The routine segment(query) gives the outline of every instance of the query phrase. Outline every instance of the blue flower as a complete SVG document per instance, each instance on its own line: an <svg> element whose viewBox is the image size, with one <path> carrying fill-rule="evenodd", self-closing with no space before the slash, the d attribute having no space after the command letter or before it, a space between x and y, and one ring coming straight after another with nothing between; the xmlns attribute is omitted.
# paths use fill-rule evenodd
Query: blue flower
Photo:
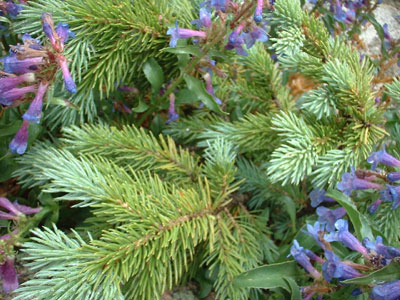
<svg viewBox="0 0 400 300"><path fill-rule="evenodd" d="M168 28L167 35L171 35L171 39L169 45L171 47L176 47L177 43L178 40L182 38L198 37L202 38L206 38L206 33L202 31L193 30L189 29L183 29L178 27L178 24L176 20L175 25L175 27Z"/></svg>
<svg viewBox="0 0 400 300"><path fill-rule="evenodd" d="M304 248L299 245L297 241L298 240L294 240L291 248L290 253L294 258L309 274L316 279L320 278L322 276L321 275L312 265L309 258L304 251Z"/></svg>
<svg viewBox="0 0 400 300"><path fill-rule="evenodd" d="M28 142L28 130L29 122L25 120L24 120L21 127L18 131L14 138L9 145L9 147L12 153L23 154L26 150Z"/></svg>
<svg viewBox="0 0 400 300"><path fill-rule="evenodd" d="M319 217L318 222L325 225L326 223L326 229L329 233L335 230L335 222L346 215L346 210L342 207L332 210L322 206L317 208L316 212Z"/></svg>
<svg viewBox="0 0 400 300"><path fill-rule="evenodd" d="M371 204L368 208L369 213L374 214L377 210L382 202L381 198L380 200L379 198L378 200Z"/></svg>
<svg viewBox="0 0 400 300"><path fill-rule="evenodd" d="M249 49L254 45L256 41L264 42L268 41L268 36L266 31L261 27L254 27L252 31L249 33L243 33L243 38L247 48Z"/></svg>
<svg viewBox="0 0 400 300"><path fill-rule="evenodd" d="M71 93L75 93L77 92L77 88L75 83L72 78L68 68L68 64L66 58L62 55L58 55L57 58L57 60L63 74L64 79L64 83L67 90L68 91Z"/></svg>
<svg viewBox="0 0 400 300"><path fill-rule="evenodd" d="M69 26L70 25L59 22L55 30L57 34L60 39L61 43L66 43L69 37L74 38L77 36L69 29Z"/></svg>
<svg viewBox="0 0 400 300"><path fill-rule="evenodd" d="M44 61L42 57L36 57L28 58L20 60L17 58L16 54L12 52L10 55L5 57L1 59L0 60L3 61L3 66L4 72L18 75L35 71L39 69L39 65L44 64Z"/></svg>
<svg viewBox="0 0 400 300"><path fill-rule="evenodd" d="M256 11L255 9L254 18L255 22L259 23L260 22L262 21L262 17L263 3L265 1L261 0L257 0Z"/></svg>
<svg viewBox="0 0 400 300"><path fill-rule="evenodd" d="M340 261L340 260L333 252L329 250L325 250L325 256L327 261L323 263L322 268L322 272L325 280L329 282L334 278L340 279L340 281L362 276L364 276L355 269L348 265Z"/></svg>
<svg viewBox="0 0 400 300"><path fill-rule="evenodd" d="M400 167L400 161L391 155L387 153L385 149L385 145L383 145L383 149L377 152L372 153L367 159L367 162L372 163L371 169L375 171L377 164L381 163L388 166L396 167Z"/></svg>
<svg viewBox="0 0 400 300"><path fill-rule="evenodd" d="M33 92L36 90L36 86L25 86L27 87L18 88L14 88L1 93L0 96L0 104L7 106L11 105L15 102L14 101L22 98L28 93Z"/></svg>
<svg viewBox="0 0 400 300"><path fill-rule="evenodd" d="M400 180L400 172L392 172L387 175L387 179L392 182L394 182Z"/></svg>
<svg viewBox="0 0 400 300"><path fill-rule="evenodd" d="M25 74L18 76L11 77L6 77L0 78L0 93L3 93L16 87L20 84L26 82L33 82L35 79L35 75L32 73L25 73ZM0 98L3 96L1 94Z"/></svg>
<svg viewBox="0 0 400 300"><path fill-rule="evenodd" d="M317 244L323 249L325 249L325 245L320 241L320 234L322 237L322 235L324 231L324 225L320 224L319 222L315 222L313 226L309 224L307 224L307 231L302 231L307 234L308 234L313 237Z"/></svg>
<svg viewBox="0 0 400 300"><path fill-rule="evenodd" d="M23 116L22 118L25 120L36 123L40 123L41 116L42 112L42 104L44 95L50 83L46 82L45 83L41 82L35 97L31 103L28 110L27 111Z"/></svg>
<svg viewBox="0 0 400 300"><path fill-rule="evenodd" d="M369 296L373 300L398 300L400 297L400 280L389 282L380 285L376 285L372 290Z"/></svg>
<svg viewBox="0 0 400 300"><path fill-rule="evenodd" d="M346 195L350 196L353 190L375 189L382 189L383 187L379 184L373 183L363 179L360 179L356 177L354 168L353 167L351 175L350 173L344 173L342 176L342 181L337 184L337 188L341 191Z"/></svg>
<svg viewBox="0 0 400 300"><path fill-rule="evenodd" d="M245 25L241 24L230 34L228 41L228 43L225 48L229 50L235 49L237 54L239 55L248 56L248 53L244 50L243 46L244 42L243 34L242 36L241 32L243 30L244 26Z"/></svg>
<svg viewBox="0 0 400 300"><path fill-rule="evenodd" d="M200 18L192 21L191 24L197 25L195 26L198 28L205 27L207 28L211 26L212 25L211 18L211 14L207 8L204 7L200 9Z"/></svg>
<svg viewBox="0 0 400 300"><path fill-rule="evenodd" d="M226 0L209 0L202 3L201 6L212 7L213 7L217 10L221 10L221 11L225 12L226 8Z"/></svg>
<svg viewBox="0 0 400 300"><path fill-rule="evenodd" d="M324 189L314 188L312 191L309 195L309 196L311 200L311 206L315 208L315 207L319 206L322 202L335 202L337 201L332 198L325 196L326 192Z"/></svg>
<svg viewBox="0 0 400 300"><path fill-rule="evenodd" d="M395 209L400 205L400 186L396 186L386 185L387 187L387 189L380 191L381 197L384 200L389 202L393 202L392 204L392 208Z"/></svg>
<svg viewBox="0 0 400 300"><path fill-rule="evenodd" d="M348 223L346 220L340 219L336 221L335 226L338 231L325 236L325 240L329 242L338 241L340 242L347 247L351 249L359 252L365 256L369 256L367 250L360 242L355 236L348 231Z"/></svg>
<svg viewBox="0 0 400 300"><path fill-rule="evenodd" d="M5 5L5 9L8 15L12 18L16 18L19 13L23 8L21 5L16 4L11 1L10 1L2 3Z"/></svg>

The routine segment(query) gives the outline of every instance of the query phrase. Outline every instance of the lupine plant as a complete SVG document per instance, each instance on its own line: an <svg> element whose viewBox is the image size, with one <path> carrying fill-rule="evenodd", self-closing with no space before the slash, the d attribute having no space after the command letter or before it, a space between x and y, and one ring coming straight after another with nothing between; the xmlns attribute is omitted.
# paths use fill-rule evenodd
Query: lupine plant
<svg viewBox="0 0 400 300"><path fill-rule="evenodd" d="M400 120L399 116L400 84L397 72L400 44L389 25L378 23L373 14L382 1L362 0L120 0L48 0L14 1L0 1L1 21L0 100L0 275L4 292L16 299L62 300L182 299L176 294L179 286L199 299L400 299L400 190ZM368 27L374 27L380 42L380 54L370 57L359 33Z"/></svg>

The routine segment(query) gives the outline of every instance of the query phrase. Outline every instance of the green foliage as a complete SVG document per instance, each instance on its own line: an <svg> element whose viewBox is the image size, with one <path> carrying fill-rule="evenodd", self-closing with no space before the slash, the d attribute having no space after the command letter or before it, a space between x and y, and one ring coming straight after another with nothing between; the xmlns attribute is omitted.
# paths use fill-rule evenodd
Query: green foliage
<svg viewBox="0 0 400 300"><path fill-rule="evenodd" d="M111 0L99 2L94 0L86 1L74 0L64 1L60 0L48 1L39 0L30 3L22 11L15 26L16 32L33 34L42 32L40 18L42 12L48 12L52 14L56 23L60 21L68 24L77 37L68 41L66 55L71 63L72 74L78 84L78 92L68 98L72 103L80 108L79 111L56 106L50 108L47 118L53 125L61 123L65 125L72 124L78 121L92 121L97 117L98 111L96 101L107 97L121 85L128 84L143 87L147 85L142 72L143 65L151 58L161 64L165 73L170 78L178 73L177 62L173 54L160 50L168 46L167 30L178 17L180 25L188 25L193 18L191 0L179 1L179 5L174 1L136 1L124 0L117 3Z"/></svg>
<svg viewBox="0 0 400 300"><path fill-rule="evenodd" d="M68 249L68 245L74 243L75 252L71 255L76 258L76 268L82 271L71 281L86 282L87 289L101 293L100 288L128 299L160 299L162 292L182 282L189 270L193 273L199 266L196 259L216 275L215 289L221 298L247 299L249 290L234 287L231 282L235 276L258 265L263 257L275 248L268 240L266 223L258 215L248 212L243 204L245 197L235 193L240 186L235 180L236 169L235 165L236 149L229 141L217 140L209 143L204 155L205 164L199 164L195 154L178 148L171 139L157 138L141 130L126 126L119 130L105 125L87 126L81 128L75 127L65 130L64 144L59 150L40 143L29 154L19 159L21 168L17 173L25 185L41 184L48 193L64 193L57 199L75 201L74 207L89 206L96 217L96 222L104 222L103 230L98 237L77 244L60 237L57 247L48 242L55 235L62 235L55 229L34 232L40 237L35 243L26 244L28 259L34 259L38 280L47 281L43 274L51 274L60 279L69 277L70 269L55 253L49 260L46 254L49 247ZM21 299L39 292L34 279L24 284L19 295ZM64 299L61 295L66 285L52 284L53 299ZM81 300L81 290L70 289L68 297ZM267 252L263 253L265 242L270 246ZM53 268L52 262L61 266L65 268ZM24 172L30 169L29 176Z"/></svg>

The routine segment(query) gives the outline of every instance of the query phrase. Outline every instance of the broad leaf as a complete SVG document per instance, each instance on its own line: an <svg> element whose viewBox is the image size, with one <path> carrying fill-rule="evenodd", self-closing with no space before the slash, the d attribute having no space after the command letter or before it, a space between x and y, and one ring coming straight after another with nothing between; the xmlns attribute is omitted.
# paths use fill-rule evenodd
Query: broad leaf
<svg viewBox="0 0 400 300"><path fill-rule="evenodd" d="M398 262L392 261L390 264L381 269L371 273L363 277L360 277L346 280L341 283L352 284L361 284L365 285L370 284L381 282L388 282L398 280L400 280L400 263Z"/></svg>
<svg viewBox="0 0 400 300"><path fill-rule="evenodd" d="M298 267L296 261L289 261L289 262L267 265L256 268L241 274L234 279L234 285L238 287L247 288L262 288L267 289L278 288L280 287L285 289L289 292L291 292L291 288L288 285L288 280L293 280L299 278L303 276Z"/></svg>
<svg viewBox="0 0 400 300"><path fill-rule="evenodd" d="M147 79L150 83L152 87L153 94L158 94L164 81L164 77L162 69L155 59L153 58L149 58L143 66L143 71Z"/></svg>

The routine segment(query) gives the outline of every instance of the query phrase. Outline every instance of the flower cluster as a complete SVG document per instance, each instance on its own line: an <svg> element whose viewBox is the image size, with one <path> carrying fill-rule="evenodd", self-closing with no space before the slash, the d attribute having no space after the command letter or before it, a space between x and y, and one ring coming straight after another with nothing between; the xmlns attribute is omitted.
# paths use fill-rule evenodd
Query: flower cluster
<svg viewBox="0 0 400 300"><path fill-rule="evenodd" d="M172 47L177 47L178 40L183 39L194 38L193 43L200 44L210 45L222 43L226 41L225 49L230 50L235 50L237 54L247 56L248 54L245 48L250 49L254 45L256 41L265 42L268 40L267 30L266 26L267 22L263 20L263 8L272 8L273 1L268 1L258 0L253 3L245 3L239 4L229 0L209 0L202 3L199 13L199 18L192 21L191 23L196 26L197 30L184 28L180 28L177 21L174 27L168 28L167 35L171 36L169 45ZM212 84L212 68L208 67L199 68L206 83L206 90L214 99L216 103L222 104L221 100L217 98L214 92ZM169 118L168 123L175 120L179 117L175 111L174 102L170 98ZM215 61L208 59L205 64L215 66ZM228 19L232 19L231 23L227 24ZM205 104L201 104L200 108L204 105ZM231 30L233 31L228 35Z"/></svg>
<svg viewBox="0 0 400 300"><path fill-rule="evenodd" d="M387 166L396 168L400 167L400 160L386 152L384 145L382 150L373 153L368 157L367 162L371 164L371 170L357 170L356 172L353 168L351 173L344 173L342 176L342 181L338 183L337 188L345 194L349 196L355 190L375 189L380 191L380 199L370 205L369 210L370 213L374 213L379 207L382 202L391 202L393 209L395 209L400 206L400 186L393 185L393 183L400 180L400 172L390 172L386 174L376 169L379 163Z"/></svg>
<svg viewBox="0 0 400 300"><path fill-rule="evenodd" d="M239 22L233 22L229 25L234 28L228 38L228 42L225 48L229 50L235 49L238 54L243 55L247 55L247 51L242 46L246 45L248 49L252 47L256 41L266 42L268 38L266 27L266 22L263 22L262 12L265 4L263 0L257 0L254 14L250 17L248 12L255 7L246 4L240 5L228 0L203 2L199 18L191 22L199 28L204 30L196 30L181 28L175 22L175 27L170 28L166 33L171 36L170 47L176 47L178 40L194 37L199 39L205 41L216 32L226 32L224 28L228 14L232 14L234 17L240 15L247 16ZM215 10L215 16L219 16L220 22L213 22L212 8ZM224 36L221 40L225 40ZM219 26L222 28L217 28Z"/></svg>
<svg viewBox="0 0 400 300"><path fill-rule="evenodd" d="M51 14L45 13L42 16L43 31L50 40L52 48L42 46L39 40L32 38L28 33L22 37L23 45L12 46L9 55L1 59L3 66L3 72L1 72L4 76L0 78L0 104L6 107L14 107L32 99L31 93L36 93L28 109L22 117L23 121L21 128L11 142L9 146L13 153L23 154L27 147L28 132L29 122L39 123L42 115L42 105L45 94L58 69L62 70L66 89L72 93L76 93L76 86L72 78L68 69L67 59L62 54L64 50L64 44L68 39L69 36L74 36L67 25L59 22L55 29Z"/></svg>
<svg viewBox="0 0 400 300"><path fill-rule="evenodd" d="M313 225L308 224L306 233L313 237L316 242L322 249L324 253L324 258L320 257L310 250L300 246L297 240L294 241L289 254L299 263L314 280L312 285L301 288L303 299L310 299L314 294L319 294L320 298L322 294L333 292L346 286L342 281L367 275L365 272L372 271L379 269L390 263L394 259L400 256L400 249L384 245L381 236L377 237L375 242L371 242L367 237L361 243L348 229L348 222L343 219L338 219L334 224L334 228L328 228L330 223L325 223L318 221ZM369 291L371 299L397 299L400 295L400 281L381 283L375 285L370 292L367 286L364 291L358 288L353 290L352 295L356 295ZM341 260L339 256L334 252L330 242L338 242L350 249L359 252L362 256L364 260L365 264L358 264L351 261ZM312 262L316 262L315 267Z"/></svg>
<svg viewBox="0 0 400 300"><path fill-rule="evenodd" d="M8 16L11 18L16 18L19 13L23 8L21 5L17 4L10 0L8 1L0 1L0 15L4 15L3 14ZM20 0L19 2L22 4L24 4L27 2L25 1Z"/></svg>
<svg viewBox="0 0 400 300"><path fill-rule="evenodd" d="M18 288L18 277L17 272L14 265L15 258L14 257L14 245L18 242L18 238L19 230L15 228L10 234L6 234L0 237L0 252L1 256L0 273L0 277L2 281L3 292L9 292L14 290ZM33 208L20 204L16 201L12 203L6 198L0 196L0 208L4 209L0 211L0 219L7 220L11 220L15 222L23 220L25 215L29 215L37 213L42 209L40 208Z"/></svg>

